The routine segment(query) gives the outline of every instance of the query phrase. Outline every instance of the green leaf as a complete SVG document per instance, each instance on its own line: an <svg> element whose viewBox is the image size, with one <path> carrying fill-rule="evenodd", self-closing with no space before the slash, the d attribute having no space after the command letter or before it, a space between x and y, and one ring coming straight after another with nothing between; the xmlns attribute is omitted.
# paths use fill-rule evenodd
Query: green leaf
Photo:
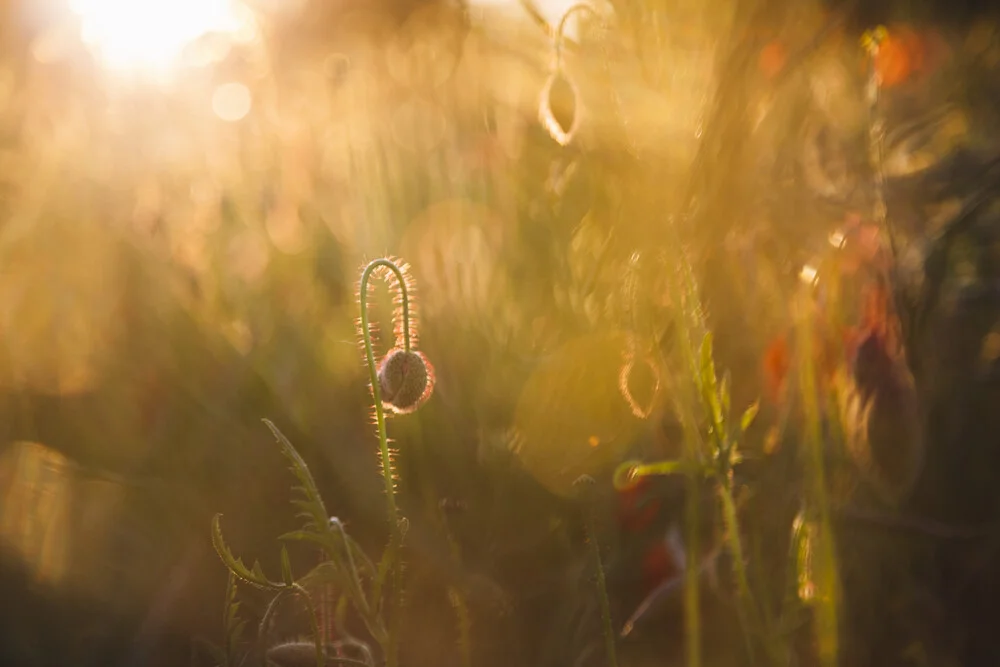
<svg viewBox="0 0 1000 667"><path fill-rule="evenodd" d="M300 485L293 488L294 492L301 494L304 498L292 500L294 504L303 510L301 514L306 520L306 528L320 532L325 531L328 526L329 517L317 486L305 462L291 443L269 419L262 420L273 433L290 465L290 469L299 481Z"/></svg>
<svg viewBox="0 0 1000 667"><path fill-rule="evenodd" d="M284 583L289 586L294 583L294 577L292 571L289 555L286 547L282 544L280 555L281 560L282 576Z"/></svg>
<svg viewBox="0 0 1000 667"><path fill-rule="evenodd" d="M236 664L235 657L236 649L242 640L246 623L238 615L240 604L237 598L238 589L236 575L230 570L227 582L227 592L223 615L223 624L225 632L225 644L221 650L222 660L220 664L226 667L231 667Z"/></svg>
<svg viewBox="0 0 1000 667"><path fill-rule="evenodd" d="M350 548L352 557L356 563L360 563L359 574L365 576L375 576L376 572L375 566L361 547L355 540L345 533L341 534L337 531L318 533L306 530L296 530L281 535L278 539L285 541L293 541L308 542L319 546L324 549L330 559L339 564L343 562L346 554L343 552L345 545Z"/></svg>
<svg viewBox="0 0 1000 667"><path fill-rule="evenodd" d="M267 580L267 578L259 561L255 559L254 563L251 569L252 573L257 577L262 580Z"/></svg>
<svg viewBox="0 0 1000 667"><path fill-rule="evenodd" d="M705 333L701 343L699 351L701 380L706 389L715 387L716 381L713 353L713 333L710 331Z"/></svg>
<svg viewBox="0 0 1000 667"><path fill-rule="evenodd" d="M258 588L268 590L278 590L285 588L283 584L272 582L264 574L259 562L255 562L252 569L246 567L241 558L234 556L225 543L222 535L220 522L221 514L217 514L213 517L212 526L212 540L214 548L229 571L239 579Z"/></svg>
<svg viewBox="0 0 1000 667"><path fill-rule="evenodd" d="M744 433L751 427L755 420L759 411L760 404L759 400L753 403L746 409L741 417L740 424L741 432Z"/></svg>
<svg viewBox="0 0 1000 667"><path fill-rule="evenodd" d="M334 588L341 589L345 589L345 574L341 568L331 561L324 561L313 568L299 579L299 583L304 587L309 588L318 587L326 585L333 585Z"/></svg>
<svg viewBox="0 0 1000 667"><path fill-rule="evenodd" d="M331 555L329 560L321 563L301 578L298 584L309 586L325 583L332 583L339 590L343 591L374 637L384 637L385 633L383 623L377 616L380 610L373 611L369 603L358 572L354 567L357 561L341 555L342 543L335 532L320 535L305 531L296 531L283 535L279 539L309 541L320 545ZM353 554L360 557L361 566L366 575L375 578L377 573L375 567L352 538L343 533L343 537L350 546Z"/></svg>
<svg viewBox="0 0 1000 667"><path fill-rule="evenodd" d="M713 336L710 331L705 334L700 347L700 386L702 393L702 398L708 410L716 440L722 442L727 435L721 431L722 427L723 411L719 396L718 384L713 355Z"/></svg>
<svg viewBox="0 0 1000 667"><path fill-rule="evenodd" d="M718 392L721 404L722 416L728 424L731 412L731 397L730 392L731 376L729 371L727 370L724 374L721 381Z"/></svg>

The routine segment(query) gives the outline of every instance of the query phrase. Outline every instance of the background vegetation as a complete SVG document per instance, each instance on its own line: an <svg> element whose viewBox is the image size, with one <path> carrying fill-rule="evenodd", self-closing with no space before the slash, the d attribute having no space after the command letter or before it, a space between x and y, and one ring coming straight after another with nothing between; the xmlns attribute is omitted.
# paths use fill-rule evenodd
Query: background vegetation
<svg viewBox="0 0 1000 667"><path fill-rule="evenodd" d="M518 19L498 8L423 1L253 3L237 28L199 36L167 70L115 68L80 37L81 20L60 2L0 2L0 645L0 662L13 665L212 664L202 639L222 645L228 576L209 539L212 516L222 512L228 547L275 578L283 569L276 537L297 527L286 460L261 418L271 419L306 461L327 509L374 560L388 539L367 369L358 345L358 277L367 260L394 254L412 266L421 349L437 372L434 393L417 413L390 418L400 511L406 518L406 596L399 665L599 665L607 661L594 554L600 552L620 665L720 664L989 665L996 662L998 413L1000 397L1000 247L995 203L1000 35L987 12L971 6L738 0L613 2L574 12L561 43L552 12L524 2ZM391 347L392 293L379 287L369 296L379 358ZM680 469L616 489L614 472L627 462L682 461ZM275 642L311 634L303 611L291 603L274 614ZM239 612L253 630L271 598L242 588ZM290 566L302 574L320 562L318 548L289 545ZM646 596L664 581L677 583L620 636ZM370 642L365 624L349 612L340 629ZM884 24L875 60L860 38ZM742 432L740 416L749 405L760 409Z"/></svg>

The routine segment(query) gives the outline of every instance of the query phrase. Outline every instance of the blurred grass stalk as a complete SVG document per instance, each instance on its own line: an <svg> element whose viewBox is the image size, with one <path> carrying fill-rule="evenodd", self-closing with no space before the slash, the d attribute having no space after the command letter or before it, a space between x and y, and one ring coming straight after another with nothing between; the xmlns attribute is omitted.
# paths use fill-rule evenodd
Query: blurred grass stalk
<svg viewBox="0 0 1000 667"><path fill-rule="evenodd" d="M824 465L824 448L816 373L813 351L813 329L807 306L809 296L807 287L802 290L794 305L795 324L797 339L799 378L804 420L804 469L806 501L818 519L818 544L813 546L812 573L815 590L814 604L817 615L816 631L820 662L827 667L834 667L838 664L839 642L838 614L839 608L839 578L836 565L835 546L830 517L830 509L826 489L826 475Z"/></svg>
<svg viewBox="0 0 1000 667"><path fill-rule="evenodd" d="M681 246L676 242L677 254L674 265L679 267L672 280L670 288L680 309L680 352L692 382L684 382L685 389L675 394L676 408L684 425L684 462L681 468L687 470L687 502L685 514L686 563L700 563L703 557L699 500L705 475L711 477L721 506L726 548L730 554L737 591L737 607L750 665L755 662L755 635L762 641L770 659L777 664L788 651L780 644L769 614L762 614L751 589L744 559L744 549L731 468L738 460L737 442L756 416L757 406L752 404L742 415L738 435L732 435L728 382L718 382L713 356L711 333L706 322L695 276ZM686 567L684 583L684 604L688 667L701 665L700 567ZM707 443L699 425L704 417L709 419L710 439ZM695 338L701 341L700 350L694 347Z"/></svg>
<svg viewBox="0 0 1000 667"><path fill-rule="evenodd" d="M702 470L704 445L695 406L700 402L698 384L698 360L692 341L693 336L703 336L706 328L689 264L676 235L673 247L678 255L672 265L680 267L679 271L672 272L668 283L673 302L680 305L680 351L686 366L691 371L690 382L681 382L682 388L673 393L676 410L683 424L683 459L694 470ZM700 567L686 567L684 573L683 591L686 646L686 662L689 667L701 667L701 608L699 582ZM700 562L700 508L696 500L700 494L701 481L698 474L687 474L686 479L685 533L686 563ZM673 231L675 222L668 223Z"/></svg>

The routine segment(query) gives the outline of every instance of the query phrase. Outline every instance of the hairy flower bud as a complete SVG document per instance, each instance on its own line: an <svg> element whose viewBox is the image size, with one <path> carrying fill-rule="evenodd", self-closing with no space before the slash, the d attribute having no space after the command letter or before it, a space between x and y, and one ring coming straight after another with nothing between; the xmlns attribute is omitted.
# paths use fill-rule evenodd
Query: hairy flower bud
<svg viewBox="0 0 1000 667"><path fill-rule="evenodd" d="M314 666L316 662L316 644L310 641L294 641L275 645L266 651L266 659L268 664L278 667L296 667L300 665L307 665Z"/></svg>
<svg viewBox="0 0 1000 667"><path fill-rule="evenodd" d="M422 405L432 394L435 379L432 365L422 353L414 350L406 351L400 348L394 348L387 353L378 366L377 375L383 404L394 412L401 414L412 412Z"/></svg>

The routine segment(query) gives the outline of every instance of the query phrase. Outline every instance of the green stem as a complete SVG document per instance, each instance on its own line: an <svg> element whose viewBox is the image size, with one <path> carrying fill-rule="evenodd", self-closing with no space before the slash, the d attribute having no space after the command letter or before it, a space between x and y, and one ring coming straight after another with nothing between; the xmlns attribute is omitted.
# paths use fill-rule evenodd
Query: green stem
<svg viewBox="0 0 1000 667"><path fill-rule="evenodd" d="M684 612L686 636L687 658L687 667L701 667L701 635L700 612L699 568L694 565L700 559L699 503L695 500L699 497L700 485L699 478L694 475L687 475L687 491L688 501L685 508L686 546L687 544L686 562L693 566L685 567L684 578Z"/></svg>
<svg viewBox="0 0 1000 667"><path fill-rule="evenodd" d="M398 600L402 597L402 572L397 561L402 539L395 496L392 465L388 445L384 411L370 331L368 309L368 284L372 274L378 267L385 267L393 273L398 283L401 297L404 351L410 352L409 300L405 280L399 267L392 261L384 258L372 261L365 268L361 276L359 293L362 332L376 415L376 419L387 503L387 512L391 537L389 546L393 583L392 595ZM396 667L398 639L397 624L393 622L385 651L386 667ZM396 604L391 613L398 616L401 611Z"/></svg>
<svg viewBox="0 0 1000 667"><path fill-rule="evenodd" d="M588 507L587 514L587 530L596 567L597 585L598 596L601 613L608 667L617 667L616 648L606 584L606 579L600 553L600 547L598 542L595 523L592 512Z"/></svg>
<svg viewBox="0 0 1000 667"><path fill-rule="evenodd" d="M804 314L802 300L797 305L798 346L801 356L799 362L800 384L805 422L806 459L805 464L809 494L818 513L820 537L816 555L818 598L818 643L821 664L830 667L837 666L839 646L838 609L839 578L836 569L836 560L829 504L827 495L823 454L823 446L818 397L818 386L812 353L812 329Z"/></svg>
<svg viewBox="0 0 1000 667"><path fill-rule="evenodd" d="M683 588L687 667L701 667L701 634L699 568L693 564L698 563L701 557L700 510L698 500L701 490L701 480L699 474L691 474L689 470L703 470L705 458L704 453L705 444L701 436L694 406L701 391L698 358L692 342L692 336L703 336L706 327L701 315L697 294L697 287L682 248L679 254L679 275L674 275L671 284L671 296L681 309L680 322L684 329L679 339L683 361L690 371L693 381L689 391L674 399L684 427L684 447L683 460L689 472L686 476L686 494L688 499L684 514L686 554L686 562L693 566L685 567ZM674 247L681 248L675 234L673 234ZM675 232L671 224L668 232Z"/></svg>
<svg viewBox="0 0 1000 667"><path fill-rule="evenodd" d="M732 492L731 473L719 480L718 493L722 505L724 525L728 547L733 563L733 570L737 585L738 603L738 609L749 659L751 666L754 662L754 654L750 623L757 620L747 576L744 560L742 542L739 530L739 522L735 503Z"/></svg>

